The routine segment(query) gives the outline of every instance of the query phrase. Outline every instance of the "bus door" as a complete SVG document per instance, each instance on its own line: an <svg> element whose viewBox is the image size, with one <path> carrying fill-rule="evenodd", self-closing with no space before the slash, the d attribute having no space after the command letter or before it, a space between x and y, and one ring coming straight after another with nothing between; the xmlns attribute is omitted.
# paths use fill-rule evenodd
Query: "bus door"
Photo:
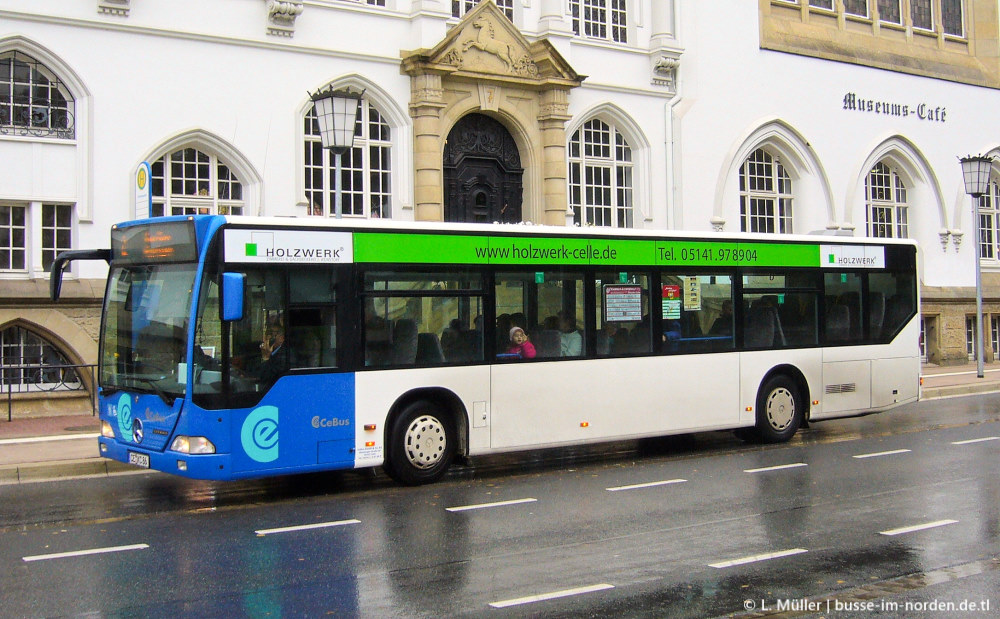
<svg viewBox="0 0 1000 619"><path fill-rule="evenodd" d="M243 319L218 324L218 313L207 309L200 312L201 325L196 336L196 348L222 350L221 379L227 382L224 394L225 407L231 408L230 439L234 473L261 470L353 467L355 442L354 375L344 371L346 352L340 327L350 322L345 315L350 282L350 265L278 263L260 264L227 264L225 271L245 274Z"/></svg>

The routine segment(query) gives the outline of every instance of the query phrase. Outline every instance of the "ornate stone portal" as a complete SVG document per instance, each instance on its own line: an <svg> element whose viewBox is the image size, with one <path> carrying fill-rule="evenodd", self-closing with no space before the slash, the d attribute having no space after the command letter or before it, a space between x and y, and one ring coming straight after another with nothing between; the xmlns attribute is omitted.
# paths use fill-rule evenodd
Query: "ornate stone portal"
<svg viewBox="0 0 1000 619"><path fill-rule="evenodd" d="M586 78L576 73L546 39L530 44L492 2L483 2L468 13L435 48L402 52L402 72L412 77L410 111L414 128L414 183L416 220L445 220L445 184L444 161L447 138L459 121L471 114L483 114L495 120L507 131L517 149L519 165L523 168L522 179L521 220L564 226L567 213L567 179L565 123L568 119L568 93ZM497 206L482 202L496 195L501 208L515 201L509 192L513 182L507 182L493 194L485 188L474 197L465 217L482 217L483 209ZM449 179L477 177L473 170L449 169ZM512 168L509 160L500 162L508 173ZM509 211L505 210L503 219L508 221ZM449 218L455 217L449 205ZM480 156L475 165L483 164Z"/></svg>

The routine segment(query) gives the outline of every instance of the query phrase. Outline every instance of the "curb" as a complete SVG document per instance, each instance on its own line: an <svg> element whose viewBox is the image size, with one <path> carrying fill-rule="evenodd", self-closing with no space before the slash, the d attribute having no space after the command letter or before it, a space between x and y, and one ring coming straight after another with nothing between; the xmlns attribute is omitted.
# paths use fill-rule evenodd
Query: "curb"
<svg viewBox="0 0 1000 619"><path fill-rule="evenodd" d="M130 472L143 471L134 466L123 463L102 458L86 458L82 459L0 466L0 485L66 479L79 477L106 476Z"/></svg>
<svg viewBox="0 0 1000 619"><path fill-rule="evenodd" d="M922 388L920 399L921 401L942 398L1000 392L1000 382L985 382L983 383L976 383L953 385L927 388L927 387Z"/></svg>

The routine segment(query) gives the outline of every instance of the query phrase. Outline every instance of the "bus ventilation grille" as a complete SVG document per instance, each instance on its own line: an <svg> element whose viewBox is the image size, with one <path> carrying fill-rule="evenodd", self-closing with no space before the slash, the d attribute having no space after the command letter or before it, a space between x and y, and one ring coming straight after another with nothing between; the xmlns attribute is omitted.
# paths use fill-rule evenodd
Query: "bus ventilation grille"
<svg viewBox="0 0 1000 619"><path fill-rule="evenodd" d="M827 394L834 394L851 393L856 392L856 383L850 383L848 384L840 384L826 385L825 390Z"/></svg>

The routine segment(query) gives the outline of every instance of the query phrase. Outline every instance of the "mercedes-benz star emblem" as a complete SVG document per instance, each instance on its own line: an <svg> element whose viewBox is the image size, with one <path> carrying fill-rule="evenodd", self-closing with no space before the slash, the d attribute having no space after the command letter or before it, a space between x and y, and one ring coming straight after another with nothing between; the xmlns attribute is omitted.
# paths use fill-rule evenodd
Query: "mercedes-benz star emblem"
<svg viewBox="0 0 1000 619"><path fill-rule="evenodd" d="M143 425L141 419L133 419L133 427L132 436L135 443L138 444L142 442L143 436Z"/></svg>

